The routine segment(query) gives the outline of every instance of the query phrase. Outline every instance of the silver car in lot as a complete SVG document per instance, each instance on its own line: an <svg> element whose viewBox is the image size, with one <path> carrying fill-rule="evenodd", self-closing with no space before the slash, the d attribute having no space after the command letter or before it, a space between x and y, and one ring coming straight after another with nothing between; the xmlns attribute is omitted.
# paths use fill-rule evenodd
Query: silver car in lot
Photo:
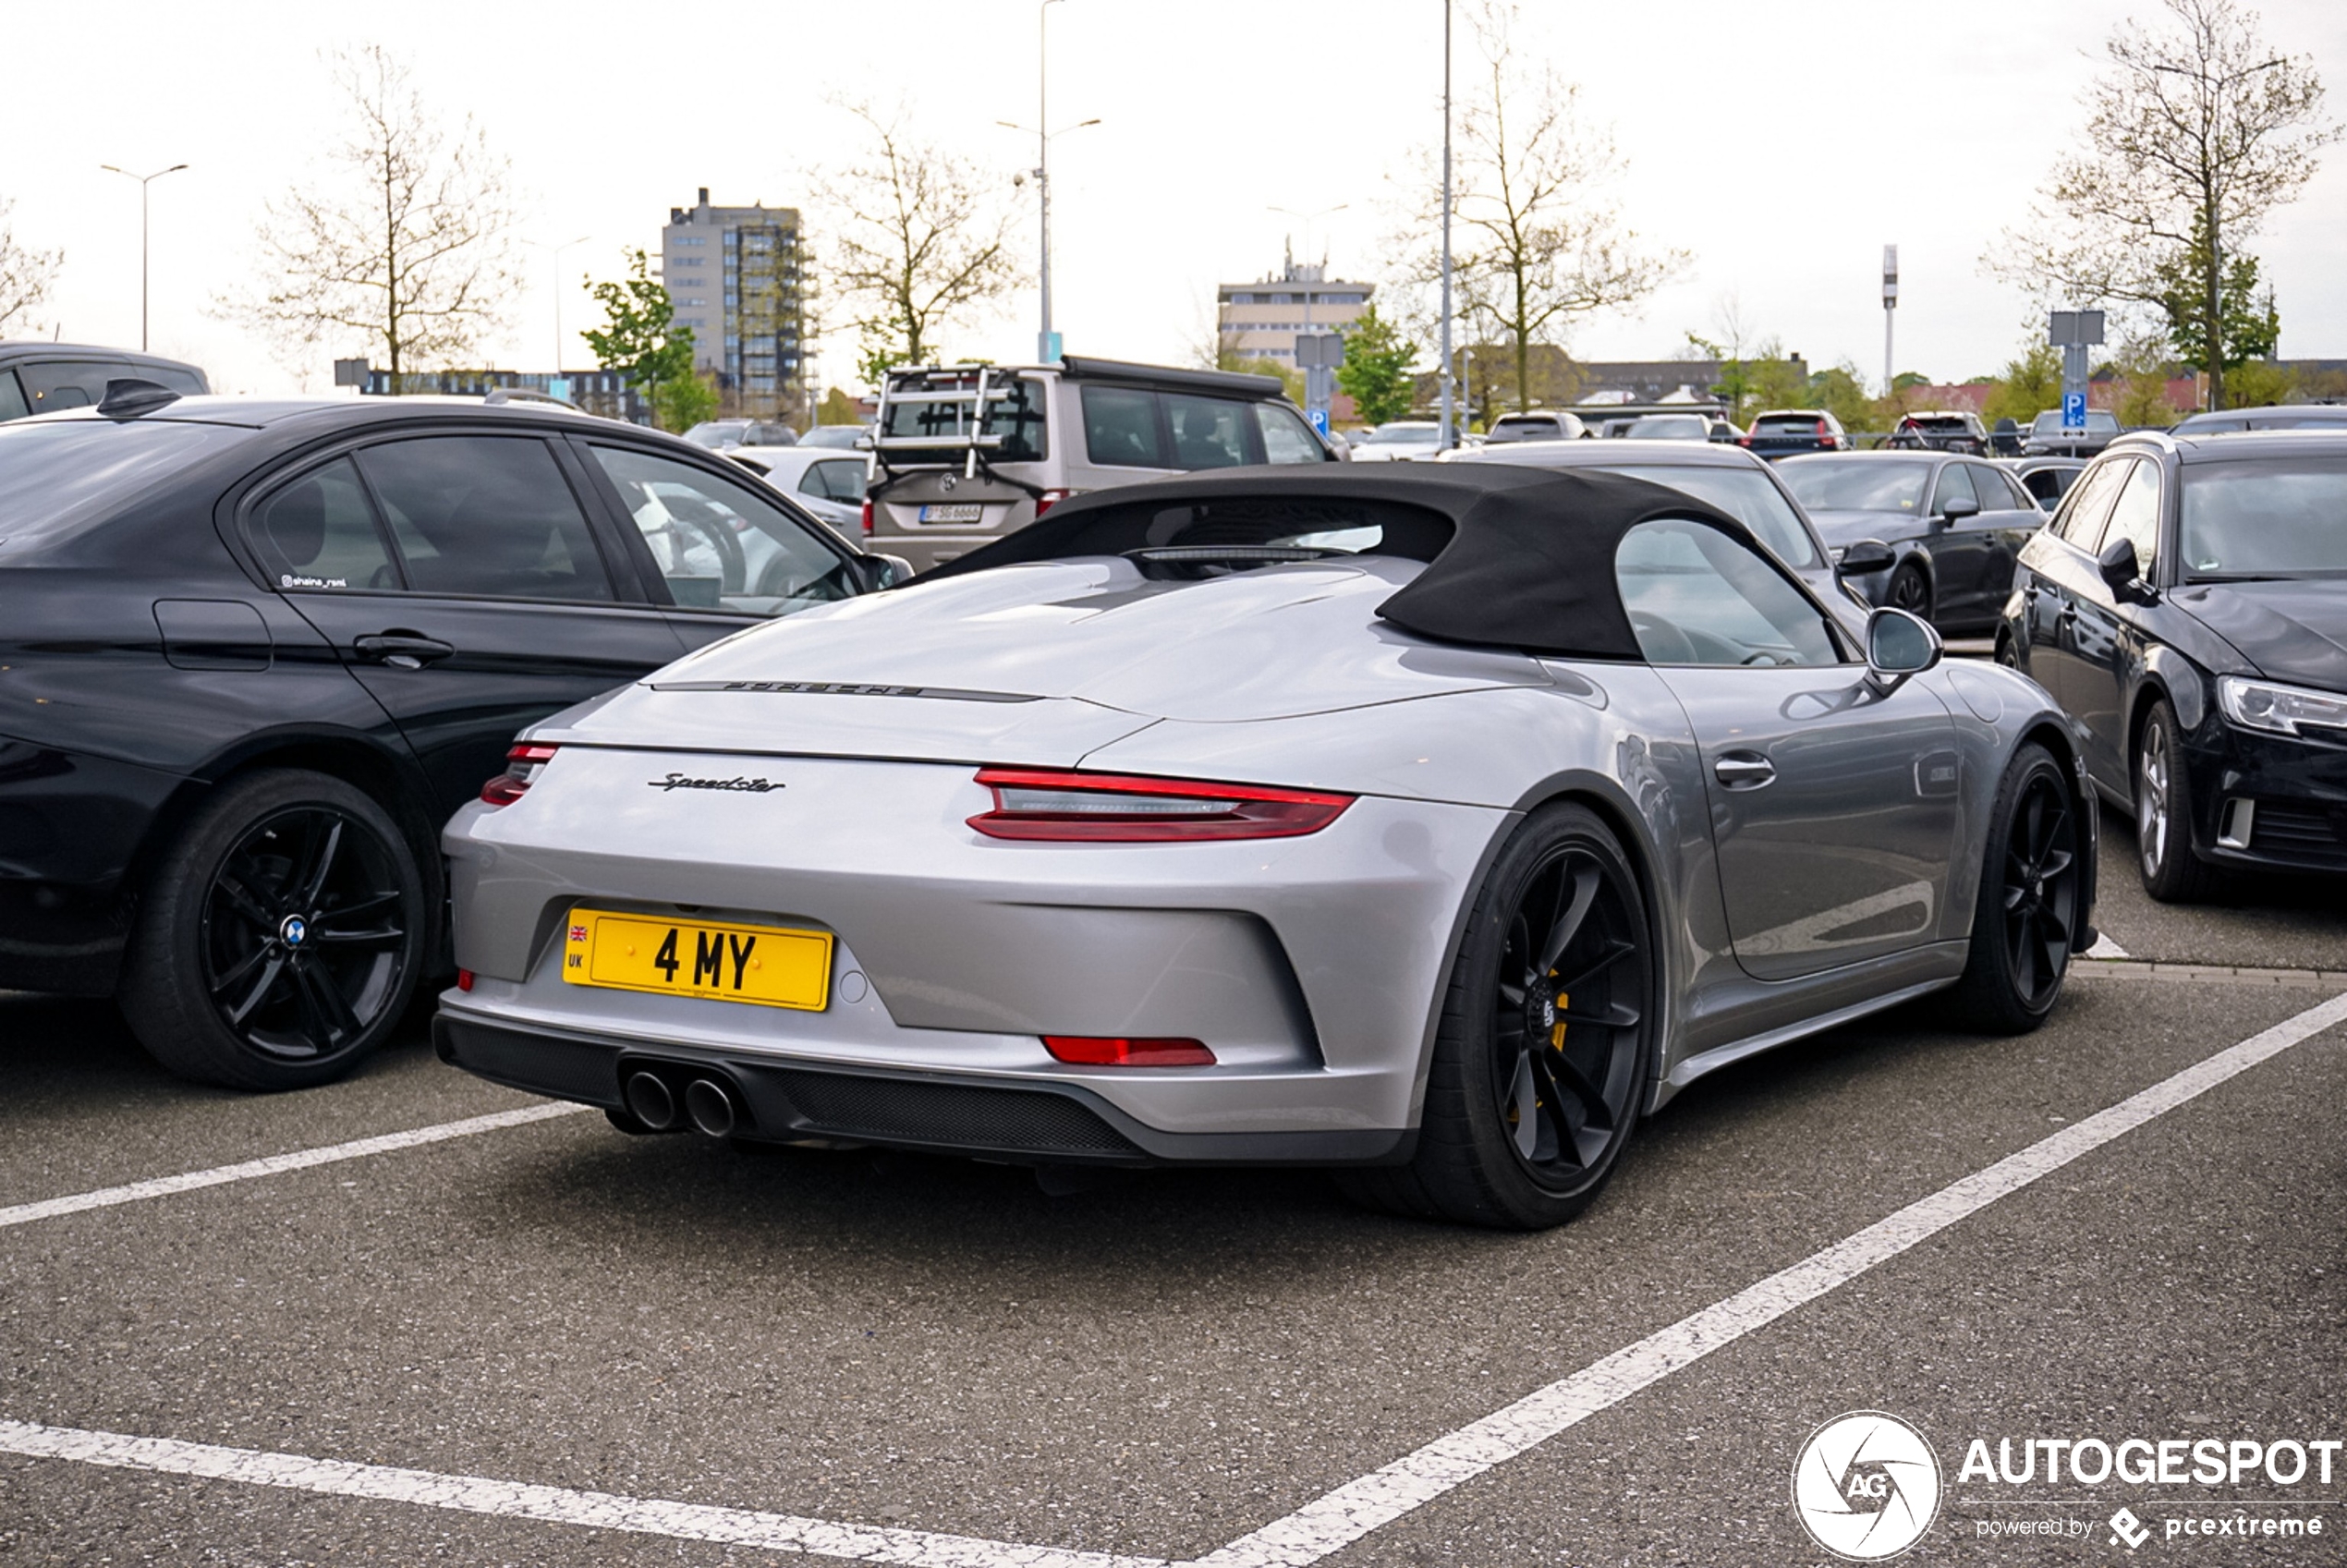
<svg viewBox="0 0 2347 1568"><path fill-rule="evenodd" d="M1319 1162L1383 1208L1501 1227L1554 1224L1590 1201L1641 1117L1709 1072L1809 1032L1940 990L1990 1029L2033 1028L2057 1003L2070 954L2090 942L2096 841L2073 727L2034 684L2000 667L1943 664L1931 628L1900 610L1878 611L1856 638L1734 517L1677 490L1610 474L1465 464L1234 470L1089 495L908 587L759 627L526 732L510 770L447 827L460 977L434 1021L441 1056L492 1080L602 1107L623 1131L925 1148L1039 1165Z"/></svg>

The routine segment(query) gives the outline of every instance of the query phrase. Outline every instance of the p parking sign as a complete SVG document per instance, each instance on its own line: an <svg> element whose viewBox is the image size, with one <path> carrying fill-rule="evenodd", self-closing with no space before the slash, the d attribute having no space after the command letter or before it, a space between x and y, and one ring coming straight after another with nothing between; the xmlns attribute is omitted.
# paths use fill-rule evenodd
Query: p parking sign
<svg viewBox="0 0 2347 1568"><path fill-rule="evenodd" d="M2087 397L2084 392L2065 392L2062 398L2061 427L2065 432L2082 432L2086 429Z"/></svg>

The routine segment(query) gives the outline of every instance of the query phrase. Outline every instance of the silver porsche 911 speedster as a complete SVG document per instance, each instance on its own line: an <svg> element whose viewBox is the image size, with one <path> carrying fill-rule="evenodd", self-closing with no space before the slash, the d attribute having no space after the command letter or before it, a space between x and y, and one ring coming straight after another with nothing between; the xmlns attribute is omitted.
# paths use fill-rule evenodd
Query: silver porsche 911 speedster
<svg viewBox="0 0 2347 1568"><path fill-rule="evenodd" d="M604 1108L623 1130L919 1148L1038 1165L1320 1162L1384 1208L1504 1227L1557 1223L1591 1199L1639 1119L1704 1073L1794 1038L1944 988L1985 1028L2029 1029L2056 1004L2070 954L2090 942L2097 828L2071 723L2029 680L1994 665L1944 664L1932 629L1896 609L1875 612L1863 647L1739 522L1673 489L1595 472L1434 466L1386 471L1243 469L1097 492L906 588L758 626L526 733L503 774L447 828L460 977L435 1020L441 1055L489 1079Z"/></svg>

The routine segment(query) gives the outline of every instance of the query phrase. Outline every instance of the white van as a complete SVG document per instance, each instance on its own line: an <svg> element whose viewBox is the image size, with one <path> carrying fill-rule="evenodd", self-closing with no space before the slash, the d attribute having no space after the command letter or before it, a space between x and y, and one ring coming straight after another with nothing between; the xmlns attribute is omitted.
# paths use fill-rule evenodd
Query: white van
<svg viewBox="0 0 2347 1568"><path fill-rule="evenodd" d="M966 365L893 371L882 387L871 441L872 468L865 509L866 543L926 569L1022 528L1071 494L1188 471L1246 465L1338 462L1342 453L1316 432L1273 377L1170 368L1071 356L1053 365L1013 367Z"/></svg>

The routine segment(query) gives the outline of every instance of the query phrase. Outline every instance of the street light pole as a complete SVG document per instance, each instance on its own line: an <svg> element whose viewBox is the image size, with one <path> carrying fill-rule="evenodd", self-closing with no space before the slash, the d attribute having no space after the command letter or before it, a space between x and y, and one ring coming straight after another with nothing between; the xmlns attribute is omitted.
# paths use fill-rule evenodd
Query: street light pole
<svg viewBox="0 0 2347 1568"><path fill-rule="evenodd" d="M142 176L115 165L101 165L103 171L118 173L138 182L141 190L141 324L140 350L145 353L149 346L149 216L148 186L153 180L170 173L182 171L189 166L183 163Z"/></svg>
<svg viewBox="0 0 2347 1568"><path fill-rule="evenodd" d="M561 362L565 339L562 322L562 288L560 258L563 252L592 238L592 235L583 236L557 245L549 245L544 242L526 240L526 244L549 251L555 279L553 293L554 351L551 372L553 377L559 380L562 376Z"/></svg>
<svg viewBox="0 0 2347 1568"><path fill-rule="evenodd" d="M1441 213L1440 361L1441 365L1439 450L1447 450L1453 445L1453 349L1452 162L1452 0L1443 0L1443 137L1441 179Z"/></svg>
<svg viewBox="0 0 2347 1568"><path fill-rule="evenodd" d="M1039 160L1034 171L1039 191L1040 225L1040 321L1038 345L1038 362L1048 363L1057 360L1052 326L1051 267L1051 204L1049 176L1049 144L1058 134L1102 123L1096 117L1052 132L1048 127L1048 15L1050 6L1063 0L1040 0L1039 6L1039 120L1032 133L1038 136ZM997 121L999 126L1025 132L1030 128L1008 121Z"/></svg>

